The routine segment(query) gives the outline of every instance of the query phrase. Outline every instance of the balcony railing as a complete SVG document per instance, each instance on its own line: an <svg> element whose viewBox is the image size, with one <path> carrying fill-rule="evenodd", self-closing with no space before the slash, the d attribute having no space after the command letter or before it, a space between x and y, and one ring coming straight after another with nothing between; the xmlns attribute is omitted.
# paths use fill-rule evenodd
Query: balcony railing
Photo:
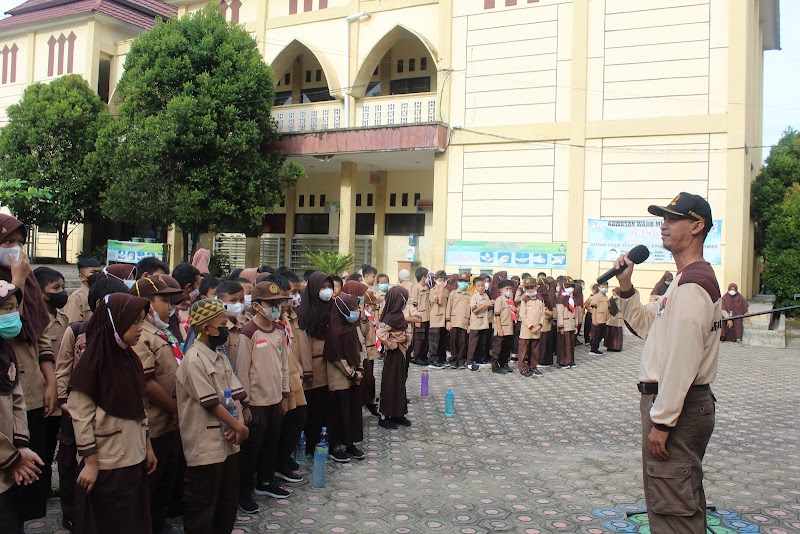
<svg viewBox="0 0 800 534"><path fill-rule="evenodd" d="M272 115L277 122L279 132L285 133L319 131L342 128L344 123L343 116L343 102L338 100L308 104L300 104L276 106L272 110Z"/></svg>

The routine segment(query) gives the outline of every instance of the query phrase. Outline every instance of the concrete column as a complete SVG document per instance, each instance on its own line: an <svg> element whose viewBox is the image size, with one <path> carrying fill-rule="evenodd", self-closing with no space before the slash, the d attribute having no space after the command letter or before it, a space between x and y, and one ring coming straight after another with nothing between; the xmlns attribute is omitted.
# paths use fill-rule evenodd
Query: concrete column
<svg viewBox="0 0 800 534"><path fill-rule="evenodd" d="M445 251L447 228L448 177L449 167L449 154L445 153L436 156L434 160L433 187L433 220L431 236L429 243L431 250L431 261L432 269L439 269L445 265Z"/></svg>
<svg viewBox="0 0 800 534"><path fill-rule="evenodd" d="M182 256L183 250L183 234L181 228L174 224L173 224L168 228L167 238L167 242L170 246L170 255L168 263L171 271L183 260Z"/></svg>
<svg viewBox="0 0 800 534"><path fill-rule="evenodd" d="M295 233L295 216L297 201L296 199L297 193L295 188L290 188L286 190L285 199L285 208L286 212L285 227L285 240L284 261L284 265L289 266L291 265L291 242Z"/></svg>
<svg viewBox="0 0 800 534"><path fill-rule="evenodd" d="M375 216L373 250L373 257L372 264L381 272L386 272L386 254L385 247L386 243L385 230L386 200L387 191L388 171L380 171L376 173L380 176L380 182L375 186L374 209Z"/></svg>
<svg viewBox="0 0 800 534"><path fill-rule="evenodd" d="M245 268L259 267L261 264L260 259L261 245L261 241L260 237L246 237L246 245Z"/></svg>
<svg viewBox="0 0 800 534"><path fill-rule="evenodd" d="M198 241L196 249L204 248L208 250L213 253L214 236L217 234L213 232L209 232L207 233L203 233L198 236Z"/></svg>
<svg viewBox="0 0 800 534"><path fill-rule="evenodd" d="M92 20L87 23L86 30L86 50L84 76L90 88L97 93L97 84L99 76L100 40L96 38L96 22Z"/></svg>
<svg viewBox="0 0 800 534"><path fill-rule="evenodd" d="M292 104L298 104L302 103L301 98L301 89L304 78L301 59L298 57L292 62L291 67Z"/></svg>
<svg viewBox="0 0 800 534"><path fill-rule="evenodd" d="M339 215L339 252L342 254L355 254L355 200L357 177L357 164L353 162L344 162L341 164L340 179L340 205L341 207Z"/></svg>

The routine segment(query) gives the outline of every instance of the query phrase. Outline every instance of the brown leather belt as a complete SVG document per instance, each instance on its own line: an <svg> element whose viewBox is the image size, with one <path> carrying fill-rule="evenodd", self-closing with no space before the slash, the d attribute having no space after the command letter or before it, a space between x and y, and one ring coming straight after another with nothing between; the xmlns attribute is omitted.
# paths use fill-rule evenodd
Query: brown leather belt
<svg viewBox="0 0 800 534"><path fill-rule="evenodd" d="M642 395L658 395L658 383L639 382L637 385L637 389L639 390ZM691 389L710 388L710 384L700 384L691 386Z"/></svg>

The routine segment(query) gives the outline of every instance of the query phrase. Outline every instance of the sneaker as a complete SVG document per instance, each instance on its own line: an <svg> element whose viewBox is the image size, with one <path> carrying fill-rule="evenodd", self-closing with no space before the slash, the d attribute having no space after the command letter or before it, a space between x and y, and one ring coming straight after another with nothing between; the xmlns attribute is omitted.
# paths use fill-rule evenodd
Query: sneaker
<svg viewBox="0 0 800 534"><path fill-rule="evenodd" d="M435 361L428 365L429 368L434 369L443 369L445 368L445 364L443 362Z"/></svg>
<svg viewBox="0 0 800 534"><path fill-rule="evenodd" d="M532 377L533 375L533 371L531 370L529 370L521 374L521 376L526 377Z"/></svg>
<svg viewBox="0 0 800 534"><path fill-rule="evenodd" d="M543 373L537 369L534 369L532 372L532 376L539 377L543 376Z"/></svg>
<svg viewBox="0 0 800 534"><path fill-rule="evenodd" d="M476 363L475 363L468 367L471 371L475 372L480 371L480 369L481 365Z"/></svg>
<svg viewBox="0 0 800 534"><path fill-rule="evenodd" d="M411 426L411 421L404 416L400 417L395 417L391 418L392 421L398 425L404 426L407 427Z"/></svg>
<svg viewBox="0 0 800 534"><path fill-rule="evenodd" d="M594 356L600 356L604 354L604 353L599 350L595 350L597 351L590 351L590 354Z"/></svg>
<svg viewBox="0 0 800 534"><path fill-rule="evenodd" d="M496 368L492 368L492 373L499 374L506 374L506 371L502 368L498 367Z"/></svg>
<svg viewBox="0 0 800 534"><path fill-rule="evenodd" d="M501 370L506 373L513 373L513 370L507 365L505 365L501 367Z"/></svg>
<svg viewBox="0 0 800 534"><path fill-rule="evenodd" d="M351 456L353 458L359 460L361 460L365 458L365 453L356 447L354 446L350 446L345 449L347 454Z"/></svg>
<svg viewBox="0 0 800 534"><path fill-rule="evenodd" d="M254 491L255 494L261 496L266 496L278 499L284 499L289 497L291 493L284 489L274 482L267 483L258 483ZM240 509L241 507L241 498L240 500Z"/></svg>
<svg viewBox="0 0 800 534"><path fill-rule="evenodd" d="M274 471L274 477L283 481L290 484L298 484L303 482L304 478L296 473L287 470L285 471Z"/></svg>
<svg viewBox="0 0 800 534"><path fill-rule="evenodd" d="M288 462L287 463L288 469L291 471L297 471L300 467L300 465L293 459L295 458L289 458Z"/></svg>
<svg viewBox="0 0 800 534"><path fill-rule="evenodd" d="M461 364L457 366L457 369L462 370L468 369L467 368L467 366L465 364Z"/></svg>
<svg viewBox="0 0 800 534"><path fill-rule="evenodd" d="M568 365L563 365L559 364L559 367L563 370L570 369L570 366Z"/></svg>
<svg viewBox="0 0 800 534"><path fill-rule="evenodd" d="M330 454L331 459L337 462L342 463L348 463L352 460L350 456L342 446L333 450Z"/></svg>
<svg viewBox="0 0 800 534"><path fill-rule="evenodd" d="M256 514L260 512L260 508L251 497L247 496L239 499L239 507L240 511L246 514Z"/></svg>
<svg viewBox="0 0 800 534"><path fill-rule="evenodd" d="M382 416L379 422L379 426L388 429L397 429L398 427L396 423L390 419L383 417Z"/></svg>
<svg viewBox="0 0 800 534"><path fill-rule="evenodd" d="M574 363L570 365L569 368L572 369L576 368L579 365L576 363Z"/></svg>
<svg viewBox="0 0 800 534"><path fill-rule="evenodd" d="M367 403L366 407L370 413L374 416L378 417L380 416L378 408L376 403L373 402L368 404Z"/></svg>
<svg viewBox="0 0 800 534"><path fill-rule="evenodd" d="M412 359L411 362L412 364L420 366L427 366L428 364L428 360L426 359Z"/></svg>

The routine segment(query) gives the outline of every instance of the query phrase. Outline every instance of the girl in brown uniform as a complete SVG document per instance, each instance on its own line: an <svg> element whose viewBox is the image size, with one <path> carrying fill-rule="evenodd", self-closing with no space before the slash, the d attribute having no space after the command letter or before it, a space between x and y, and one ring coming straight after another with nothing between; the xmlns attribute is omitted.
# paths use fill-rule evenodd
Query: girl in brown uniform
<svg viewBox="0 0 800 534"><path fill-rule="evenodd" d="M621 352L623 345L623 330L624 320L622 315L622 311L620 307L620 293L619 288L612 289L612 296L609 303L609 311L610 317L607 324L607 331L604 343L607 350L613 352Z"/></svg>
<svg viewBox="0 0 800 534"><path fill-rule="evenodd" d="M381 419L379 424L386 428L396 428L398 423L406 426L411 424L405 416L407 412L407 397L405 385L406 373L406 365L405 360L410 341L410 337L407 332L408 323L403 311L408 297L408 291L400 286L395 286L389 290L386 296L384 308L380 318L381 322L377 334L385 349L385 354L380 397L380 407Z"/></svg>
<svg viewBox="0 0 800 534"><path fill-rule="evenodd" d="M573 368L577 366L574 359L575 343L578 327L577 319L579 311L573 293L575 290L575 284L571 277L565 277L564 285L564 289L558 298L557 309L557 318L558 334L557 349L558 365L563 369Z"/></svg>

